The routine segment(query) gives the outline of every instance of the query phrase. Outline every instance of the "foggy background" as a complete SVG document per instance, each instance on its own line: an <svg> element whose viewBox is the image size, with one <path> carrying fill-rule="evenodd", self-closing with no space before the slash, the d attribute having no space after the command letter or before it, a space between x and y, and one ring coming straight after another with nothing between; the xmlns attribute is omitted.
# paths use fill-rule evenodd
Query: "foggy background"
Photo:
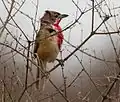
<svg viewBox="0 0 120 102"><path fill-rule="evenodd" d="M120 47L120 38L119 34L120 20L120 0L57 0L1 0L0 3L0 59L0 102L63 102L120 102L119 97L119 85L120 63L119 59ZM51 70L58 62L48 64L47 67L50 72L50 78L54 84L48 81L45 88L45 92L41 92L35 89L35 84L31 84L35 82L36 69L38 68L33 64L37 62L33 58L33 47L36 33L39 29L40 25L40 18L44 15L45 10L49 10L58 11L58 12L68 14L69 16L63 20L62 20L60 24L63 29L68 28L63 32L64 36L64 42L60 53L58 56L59 59L66 59L79 45L83 45L70 57L64 61L64 66L59 65L55 70ZM25 88L26 68L28 55L29 52L29 61L28 86L32 85L26 89ZM28 52L28 39L31 41L30 49ZM90 36L92 29L92 25L94 35ZM87 39L88 35L91 37ZM62 53L62 58L60 57ZM24 89L26 90L24 93Z"/></svg>

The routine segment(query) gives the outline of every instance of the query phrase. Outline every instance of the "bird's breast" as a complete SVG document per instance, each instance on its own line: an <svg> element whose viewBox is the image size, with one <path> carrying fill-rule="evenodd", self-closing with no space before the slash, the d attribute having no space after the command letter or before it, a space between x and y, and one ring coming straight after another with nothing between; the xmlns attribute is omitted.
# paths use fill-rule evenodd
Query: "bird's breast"
<svg viewBox="0 0 120 102"><path fill-rule="evenodd" d="M57 36L53 36L51 37L50 37L41 41L40 40L38 51L37 49L37 53L40 59L41 58L43 60L45 60L49 62L51 62L55 61L57 56L59 52L59 50L57 42Z"/></svg>

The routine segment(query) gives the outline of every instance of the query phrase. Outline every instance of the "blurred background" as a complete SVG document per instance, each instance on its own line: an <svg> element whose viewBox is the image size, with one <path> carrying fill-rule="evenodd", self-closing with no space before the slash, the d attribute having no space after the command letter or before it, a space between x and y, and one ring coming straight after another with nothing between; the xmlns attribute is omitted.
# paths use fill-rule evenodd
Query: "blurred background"
<svg viewBox="0 0 120 102"><path fill-rule="evenodd" d="M50 0L1 0L0 3L0 60L0 102L64 102L120 102L119 82L120 68L120 63L119 59L120 51L120 34L119 36L120 28L120 0ZM68 17L61 21L60 26L66 31L63 31L64 37L64 42L61 50L57 58L64 60L64 66L62 66L56 61L53 63L48 63L47 69L50 73L50 77L51 81L47 81L44 92L35 89L35 78L37 66L36 61L33 57L33 47L36 34L40 27L40 19L43 15L46 10L51 10L56 11L70 15ZM28 41L31 41L30 46L28 46ZM28 67L28 75L26 70ZM27 82L27 88L26 85L26 80Z"/></svg>

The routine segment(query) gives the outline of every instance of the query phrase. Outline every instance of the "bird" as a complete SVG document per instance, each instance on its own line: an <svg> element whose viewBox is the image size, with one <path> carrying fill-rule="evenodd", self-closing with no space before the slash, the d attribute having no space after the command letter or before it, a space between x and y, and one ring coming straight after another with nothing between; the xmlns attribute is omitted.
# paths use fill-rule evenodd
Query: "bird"
<svg viewBox="0 0 120 102"><path fill-rule="evenodd" d="M45 78L46 77L43 77L47 71L46 70L47 63L54 62L56 60L57 56L59 53L61 49L61 46L63 42L64 36L62 30L62 29L59 24L60 24L60 23L62 19L67 17L69 15L65 14L62 14L56 11L54 11L46 10L43 16L40 20L41 21L40 28L36 36L34 47L34 53L35 59L36 57L39 61L38 60L39 64L40 68L41 66L41 71L38 67L37 69L36 80L37 80L36 84L36 88L39 89L39 80L37 79L41 78L40 83L41 85L40 86L41 90L44 90Z"/></svg>

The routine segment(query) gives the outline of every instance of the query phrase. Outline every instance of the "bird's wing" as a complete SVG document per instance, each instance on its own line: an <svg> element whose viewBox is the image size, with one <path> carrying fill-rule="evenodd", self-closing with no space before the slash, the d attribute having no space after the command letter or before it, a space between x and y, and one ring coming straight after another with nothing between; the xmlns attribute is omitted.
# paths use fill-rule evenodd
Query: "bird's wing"
<svg viewBox="0 0 120 102"><path fill-rule="evenodd" d="M37 53L37 50L39 46L40 40L42 40L42 37L44 40L44 38L48 36L48 37L51 36L52 33L57 31L50 25L45 25L41 26L41 27L37 35L36 34L36 38L34 48L34 53Z"/></svg>
<svg viewBox="0 0 120 102"><path fill-rule="evenodd" d="M34 55L35 59L36 57L35 53L37 53L37 50L39 46L39 39L38 39L40 35L38 31L38 35L37 33L36 38L34 46Z"/></svg>

